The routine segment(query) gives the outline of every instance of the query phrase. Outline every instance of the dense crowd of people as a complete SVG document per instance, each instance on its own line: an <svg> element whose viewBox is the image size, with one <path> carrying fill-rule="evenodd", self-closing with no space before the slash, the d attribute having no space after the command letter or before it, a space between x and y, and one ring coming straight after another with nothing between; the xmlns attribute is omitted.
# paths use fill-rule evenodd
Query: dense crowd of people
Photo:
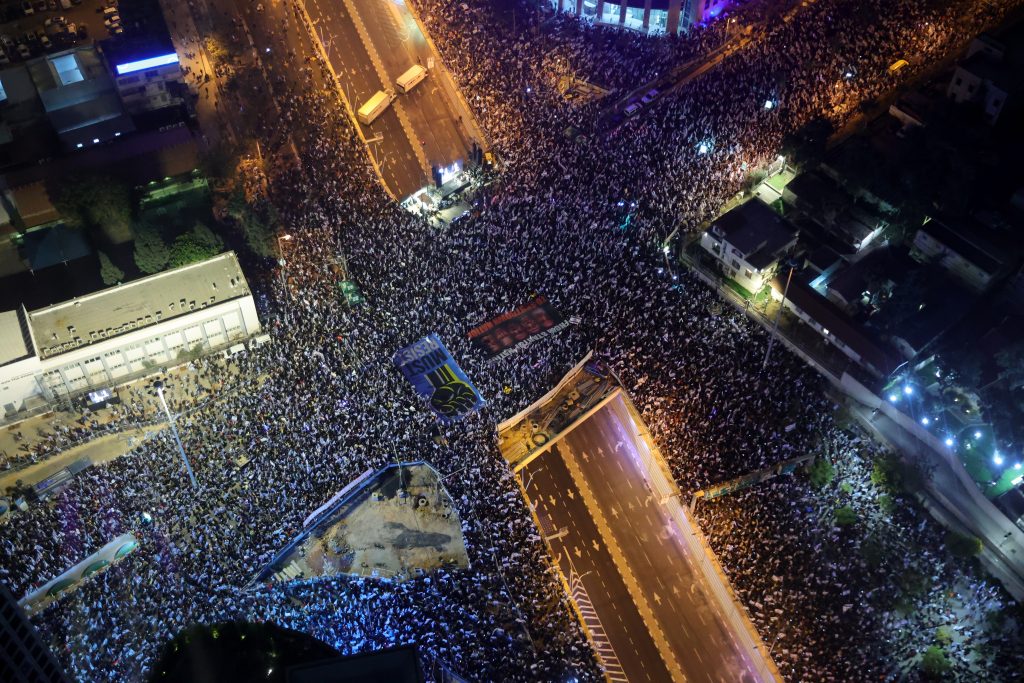
<svg viewBox="0 0 1024 683"><path fill-rule="evenodd" d="M1016 2L818 0L785 21L756 26L750 42L693 82L665 94L647 112L625 122L599 126L602 102L566 102L557 83L564 74L623 93L723 44L720 24L696 29L690 37L656 38L593 28L573 17L522 12L517 33L489 5L451 0L422 0L418 9L500 159L501 170L485 204L452 226L436 227L400 209L383 193L334 91L321 88L323 66L283 55L284 68L304 69L305 81L274 81L281 116L268 116L268 138L296 130L302 164L276 168L269 195L290 231L286 275L253 273L258 303L274 341L235 357L198 360L173 406L202 490L192 491L167 431L157 433L126 455L82 472L53 502L14 512L0 531L0 579L22 595L127 530L141 538L140 548L34 617L75 677L84 681L144 679L163 643L188 623L264 619L314 635L345 653L415 642L432 677L445 668L473 680L600 680L600 667L580 627L567 611L540 538L497 446L494 425L537 399L591 348L613 366L635 399L685 493L807 452L834 460L839 476L826 494L812 489L804 476L787 476L698 509L698 517L766 644L788 681L854 681L912 676L920 651L943 623L971 630L948 647L957 680L975 680L979 670L1009 681L1022 664L1015 621L987 628L1009 599L999 587L943 550L940 530L907 500L882 510L867 477L878 448L838 427L819 378L796 357L780 350L762 371L768 335L720 301L714 292L666 259L663 249L673 232L694 230L737 190L746 172L775 158L783 134L820 115L841 126L858 113L854 104L893 88L885 68L894 50L913 57L912 72L953 50ZM398 582L338 577L248 587L251 577L302 528L303 519L361 472L396 460L429 460L442 474L460 515L471 567ZM433 331L442 338L487 402L481 410L453 423L439 423L392 364L392 353ZM540 292L579 325L492 364L466 340L466 331L529 300ZM352 309L339 298L333 264L342 256L369 303ZM930 579L903 609L895 606L896 578L913 570ZM850 502L861 522L839 530L831 518L838 497ZM205 392L199 381L219 387L198 409L188 397ZM110 421L137 419L156 398L139 396L140 408ZM880 540L893 552L865 558L864 547ZM587 132L577 139L562 134L571 124Z"/></svg>

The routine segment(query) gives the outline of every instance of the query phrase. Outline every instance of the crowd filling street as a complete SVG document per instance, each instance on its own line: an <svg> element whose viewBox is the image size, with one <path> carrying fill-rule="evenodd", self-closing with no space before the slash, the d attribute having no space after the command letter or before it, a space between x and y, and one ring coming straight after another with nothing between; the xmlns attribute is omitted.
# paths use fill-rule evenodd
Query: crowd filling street
<svg viewBox="0 0 1024 683"><path fill-rule="evenodd" d="M817 0L787 20L755 27L752 41L715 68L613 128L574 138L563 131L598 118L603 102L569 103L558 94L558 78L569 74L621 94L723 43L722 23L676 38L643 37L520 8L517 30L487 2L417 0L418 11L500 160L500 172L471 216L440 228L404 211L384 193L336 93L315 87L323 65L282 54L282 67L304 77L274 80L272 94L283 113L265 116L267 140L301 128L301 165L275 167L268 190L286 231L284 278L275 262L249 273L272 342L235 357L195 360L170 404L201 488L191 488L169 431L157 433L124 456L84 471L52 501L12 512L0 529L0 578L19 596L68 568L119 534L130 531L140 538L140 548L33 617L75 680L143 680L164 643L188 624L234 620L269 621L310 634L347 654L415 642L432 680L443 668L479 681L601 680L597 659L570 610L537 530L497 446L495 425L539 398L590 349L613 367L640 409L685 494L807 452L834 462L836 479L820 490L802 473L785 475L731 496L697 503L697 519L787 681L916 680L921 652L943 640L952 681L1015 681L1024 665L1012 600L971 560L957 559L943 545L944 531L909 497L896 493L881 503L869 473L884 449L842 425L818 375L780 345L762 370L768 335L671 260L670 234L696 231L739 186L747 171L775 160L783 134L824 115L839 128L858 112L845 104L880 96L896 86L885 67L900 56L912 62L907 76L952 52L1019 3L940 0ZM248 587L251 578L302 528L304 518L361 473L398 460L428 460L439 470L461 517L471 566L396 582L342 576ZM437 332L487 402L482 409L452 423L439 422L391 362L395 350ZM541 294L579 324L492 364L466 338L467 331ZM156 399L141 392L102 418L102 430L155 417ZM339 294L333 264L342 256L368 303L352 309ZM837 526L833 511L842 504L854 509L856 522ZM87 416L78 431L52 438L74 441L93 425ZM56 441L8 457L53 451Z"/></svg>

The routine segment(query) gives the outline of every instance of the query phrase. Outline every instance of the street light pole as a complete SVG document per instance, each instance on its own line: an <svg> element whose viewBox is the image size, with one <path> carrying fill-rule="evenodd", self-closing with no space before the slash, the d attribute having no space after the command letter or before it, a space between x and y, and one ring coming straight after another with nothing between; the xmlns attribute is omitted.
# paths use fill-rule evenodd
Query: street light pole
<svg viewBox="0 0 1024 683"><path fill-rule="evenodd" d="M198 484L189 460L186 454L179 436L174 418L170 412L164 396L164 386L163 382L158 380L154 385L164 411L168 420L182 460L189 476L193 489L198 489Z"/></svg>
<svg viewBox="0 0 1024 683"><path fill-rule="evenodd" d="M795 263L790 261L790 268L779 309L776 313L768 346L761 370L762 372L766 369L774 344L777 335L777 331L780 315L785 304L792 277L795 267Z"/></svg>
<svg viewBox="0 0 1024 683"><path fill-rule="evenodd" d="M278 262L281 269L281 278L284 291L284 317L285 325L288 326L288 312L289 294L286 273L286 268L287 262L284 256L282 241L289 241L293 238L291 234L277 235L277 241L279 252L279 258Z"/></svg>

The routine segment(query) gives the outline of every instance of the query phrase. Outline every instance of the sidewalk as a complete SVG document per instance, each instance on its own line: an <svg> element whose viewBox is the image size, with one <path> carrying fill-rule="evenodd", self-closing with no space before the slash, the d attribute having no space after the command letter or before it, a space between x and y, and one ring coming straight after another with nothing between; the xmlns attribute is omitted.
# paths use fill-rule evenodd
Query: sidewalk
<svg viewBox="0 0 1024 683"><path fill-rule="evenodd" d="M902 453L933 465L932 475L926 478L925 490L920 497L922 504L938 521L948 528L981 538L984 545L980 558L989 570L1018 601L1024 600L1024 552L1014 538L1016 527L997 510L998 518L980 507L950 470L949 464L883 414L875 415L865 406L847 398L846 405L861 424L878 439Z"/></svg>

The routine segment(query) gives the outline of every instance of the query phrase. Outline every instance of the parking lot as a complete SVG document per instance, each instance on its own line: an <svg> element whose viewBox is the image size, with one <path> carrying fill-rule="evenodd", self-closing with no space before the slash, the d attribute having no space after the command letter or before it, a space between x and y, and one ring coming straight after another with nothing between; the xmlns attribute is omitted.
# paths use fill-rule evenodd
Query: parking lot
<svg viewBox="0 0 1024 683"><path fill-rule="evenodd" d="M117 0L11 0L3 4L0 10L0 44L2 48L0 66L16 63L109 37L110 31L104 24L110 13L105 16L104 11L109 7L116 12Z"/></svg>

